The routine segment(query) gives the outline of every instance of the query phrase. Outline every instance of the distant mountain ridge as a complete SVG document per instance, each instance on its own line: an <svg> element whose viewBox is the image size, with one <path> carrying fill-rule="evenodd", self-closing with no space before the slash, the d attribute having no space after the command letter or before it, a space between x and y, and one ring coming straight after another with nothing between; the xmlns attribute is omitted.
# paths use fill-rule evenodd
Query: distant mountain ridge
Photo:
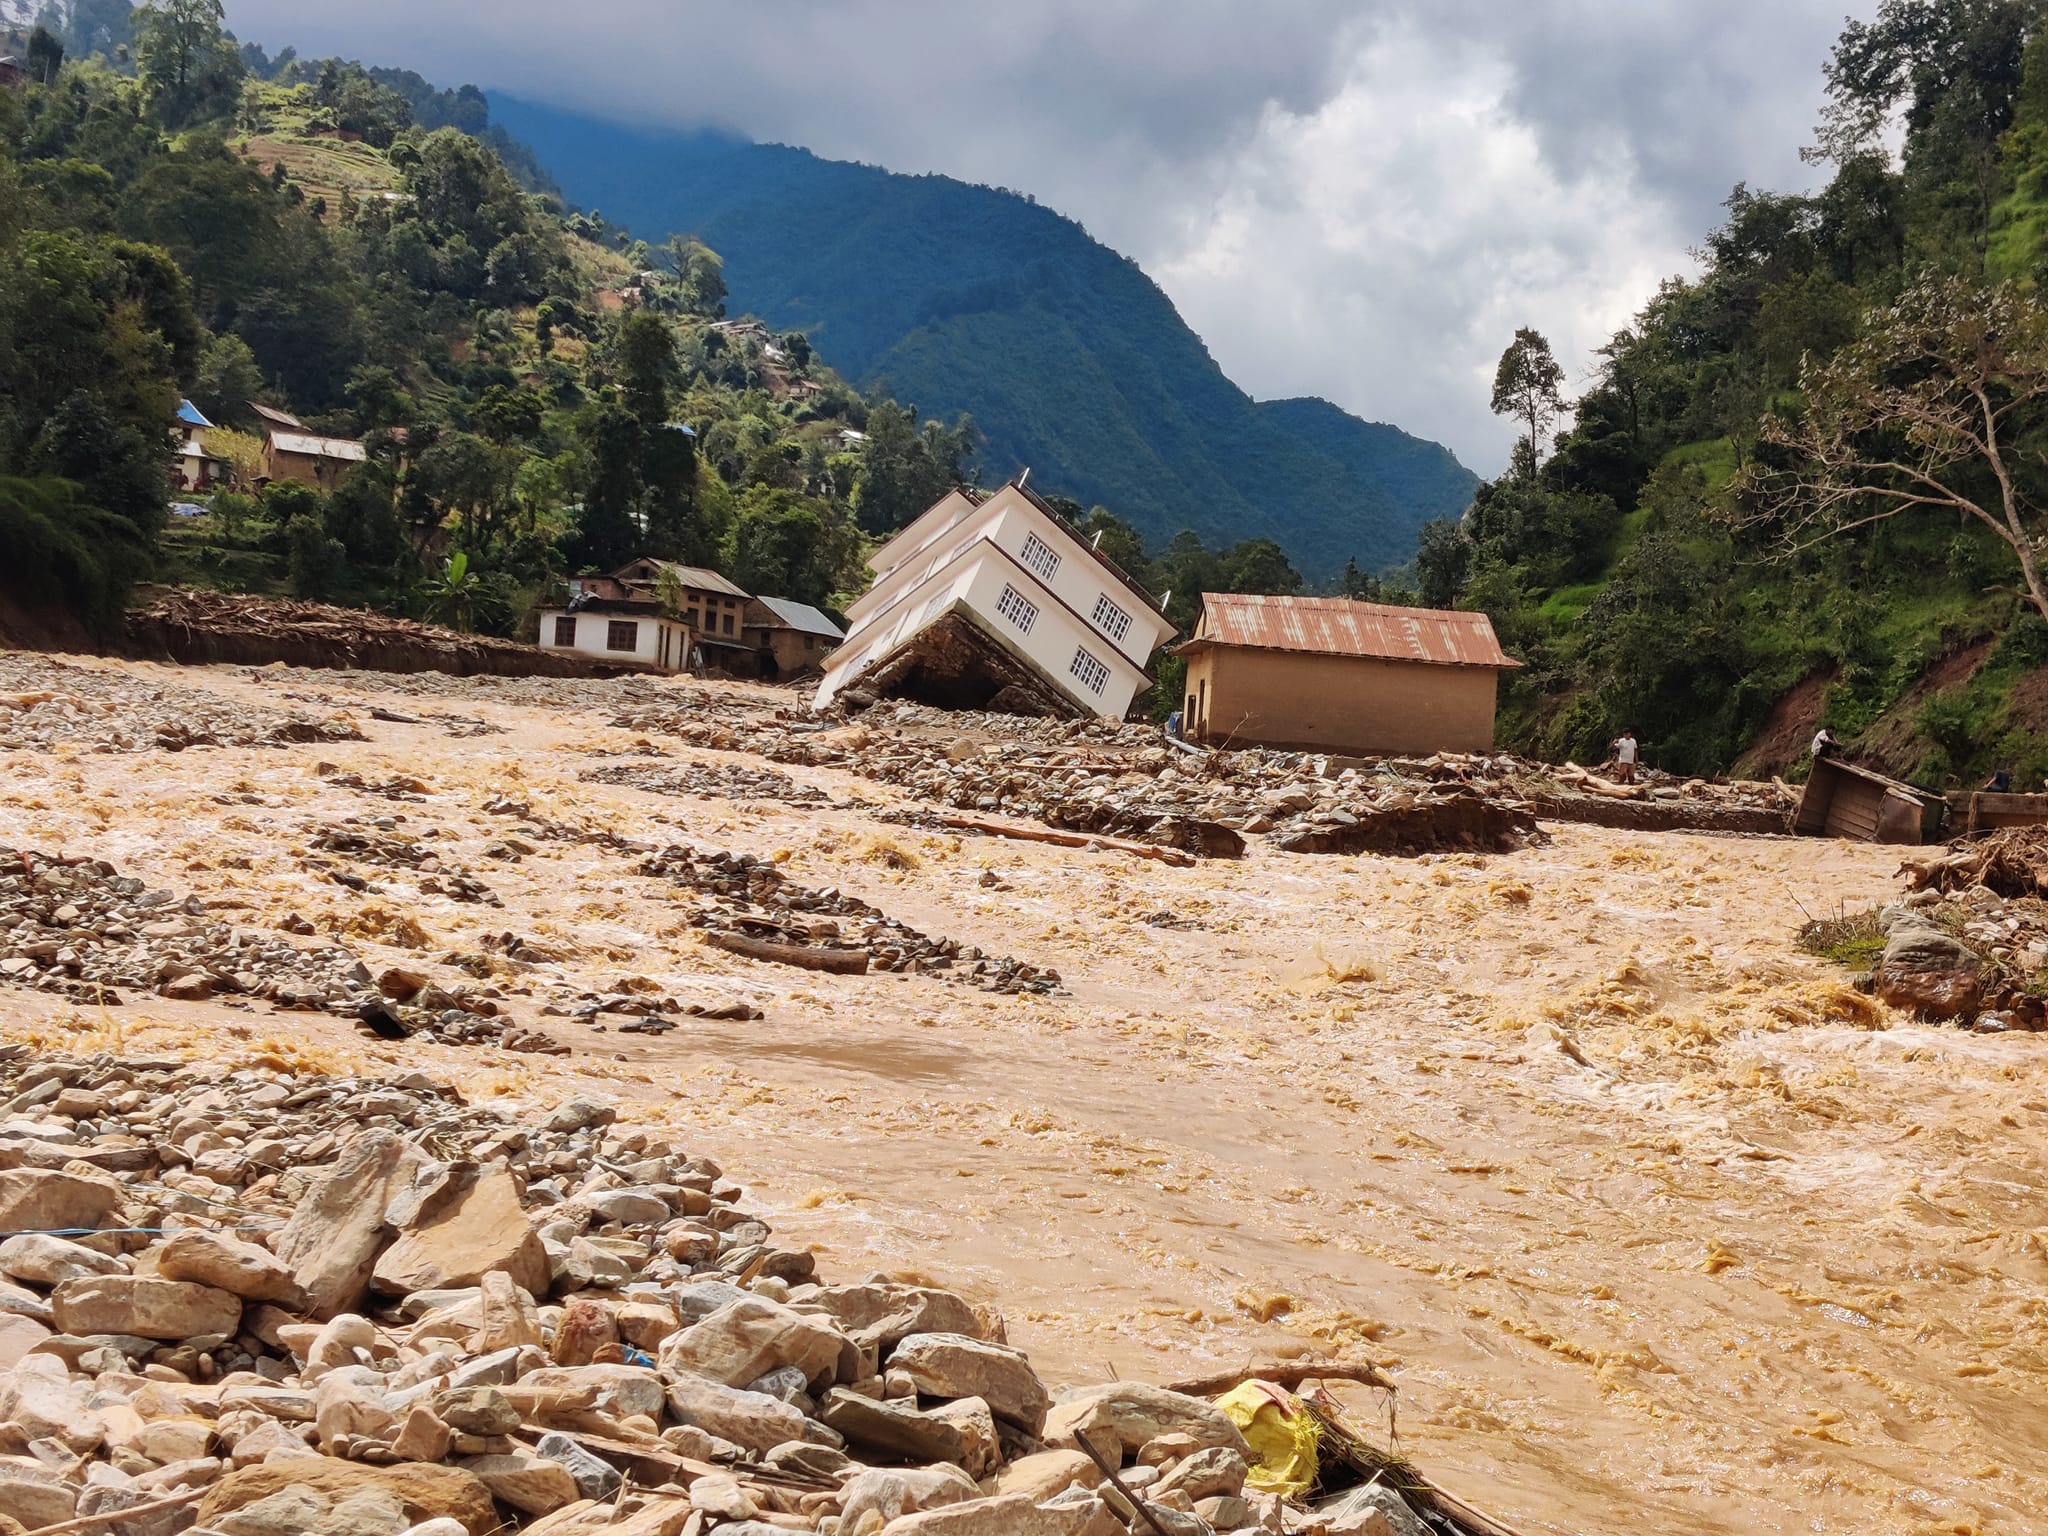
<svg viewBox="0 0 2048 1536"><path fill-rule="evenodd" d="M1030 465L1046 490L1106 505L1157 544L1190 527L1210 542L1272 537L1313 580L1332 577L1350 557L1371 570L1410 560L1422 522L1463 512L1478 481L1448 450L1314 399L1255 402L1227 378L1163 292L1135 263L1093 240L1080 225L1022 196L934 175L910 176L712 133L646 132L492 93L492 119L530 148L569 197L658 244L672 233L695 233L725 256L732 311L756 313L779 329L801 329L839 372L940 417L968 411L987 438L983 466L998 477Z"/></svg>

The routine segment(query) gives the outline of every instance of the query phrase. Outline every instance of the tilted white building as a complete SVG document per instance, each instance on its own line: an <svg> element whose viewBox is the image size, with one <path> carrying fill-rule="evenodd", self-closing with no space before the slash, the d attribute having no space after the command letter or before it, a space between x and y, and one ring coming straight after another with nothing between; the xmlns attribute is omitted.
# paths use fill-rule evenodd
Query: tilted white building
<svg viewBox="0 0 2048 1536"><path fill-rule="evenodd" d="M875 582L848 610L849 634L825 664L815 704L822 709L847 687L871 688L965 708L1016 707L1042 713L1121 718L1149 680L1145 663L1174 629L1152 598L1025 486L1022 476L991 493L954 490L871 556Z"/></svg>

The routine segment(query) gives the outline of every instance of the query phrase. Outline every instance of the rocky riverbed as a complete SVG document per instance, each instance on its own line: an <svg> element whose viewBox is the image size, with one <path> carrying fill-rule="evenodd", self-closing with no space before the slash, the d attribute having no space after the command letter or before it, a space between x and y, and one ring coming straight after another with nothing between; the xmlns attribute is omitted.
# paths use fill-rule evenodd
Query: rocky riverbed
<svg viewBox="0 0 2048 1536"><path fill-rule="evenodd" d="M2030 1214L2048 1190L2048 1076L2037 1038L1919 1024L1793 942L1806 912L1877 906L1901 896L1896 852L1734 835L1644 832L1536 818L1493 846L1408 856L1288 850L1383 796L1541 805L1506 769L1398 766L1380 777L1311 762L1185 774L1154 736L947 718L883 708L851 726L809 729L786 691L684 682L456 679L67 661L23 680L12 745L0 746L0 1023L18 1059L0 1145L23 1153L9 1172L62 1172L121 1194L75 1233L121 1273L10 1281L52 1391L109 1394L94 1413L142 1457L8 1445L80 1498L134 1499L146 1479L197 1521L233 1518L207 1499L258 1480L203 1410L233 1389L319 1396L309 1349L332 1321L200 1281L168 1279L160 1254L186 1224L286 1264L284 1228L346 1153L321 1126L390 1132L432 1187L389 1222L392 1249L493 1169L540 1246L533 1371L652 1372L602 1427L523 1417L507 1448L439 1379L479 1354L482 1285L445 1315L412 1301L466 1286L380 1283L372 1261L331 1452L318 1419L270 1416L272 1450L328 1504L443 1518L391 1491L431 1465L484 1483L494 1521L538 1516L491 1489L566 1492L534 1426L605 1460L628 1491L617 1519L848 1529L847 1486L687 1435L662 1346L707 1320L685 1315L692 1286L729 1285L853 1339L809 1288L875 1285L950 1294L965 1338L1021 1352L1048 1397L1314 1356L1387 1371L1401 1447L1442 1484L1525 1531L2031 1530L2048 1503L2029 1428L2043 1268ZM57 1291L89 1279L197 1285L237 1297L234 1330L159 1338L57 1318ZM1243 841L1184 864L979 835L938 812L1051 828L1102 787L1115 815L1083 831L1165 842L1212 823ZM967 1401L873 1373L815 1372L775 1402L848 1443L797 1438L879 1466L833 1418ZM719 933L861 950L858 975L797 969L715 947ZM1120 1474L1156 1489L1204 1449L1119 1440ZM620 1358L568 1365L553 1357L610 1312ZM210 741L157 744L121 711L209 724ZM594 1190L660 1193L588 1221L556 1210ZM1352 1420L1385 1439L1384 1394L1337 1386ZM1082 1475L1063 1518L1129 1520ZM1225 1530L1186 1476L1160 1506ZM547 1128L579 1100L617 1118L579 1132ZM626 1328L668 1307L676 1329L650 1349ZM667 1251L668 1233L710 1225L720 1247ZM1047 986L980 985L976 961ZM218 1084L205 1127L173 1112ZM690 1179L736 1214L693 1214ZM295 716L329 739L271 740Z"/></svg>

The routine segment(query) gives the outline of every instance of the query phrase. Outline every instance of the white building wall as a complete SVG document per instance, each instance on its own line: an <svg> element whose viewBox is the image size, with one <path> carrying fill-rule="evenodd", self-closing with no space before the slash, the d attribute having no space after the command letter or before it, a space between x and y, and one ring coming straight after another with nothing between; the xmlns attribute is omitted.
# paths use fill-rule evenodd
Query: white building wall
<svg viewBox="0 0 2048 1536"><path fill-rule="evenodd" d="M546 650L570 650L604 660L633 662L674 672L686 669L691 636L685 625L650 615L619 615L588 611L571 614L555 609L542 609L540 617L539 647ZM637 625L637 646L630 652L608 648L609 625L614 622L630 622ZM573 618L576 622L576 637L574 646L559 646L555 639L557 618ZM666 663L663 659L663 637L667 638Z"/></svg>

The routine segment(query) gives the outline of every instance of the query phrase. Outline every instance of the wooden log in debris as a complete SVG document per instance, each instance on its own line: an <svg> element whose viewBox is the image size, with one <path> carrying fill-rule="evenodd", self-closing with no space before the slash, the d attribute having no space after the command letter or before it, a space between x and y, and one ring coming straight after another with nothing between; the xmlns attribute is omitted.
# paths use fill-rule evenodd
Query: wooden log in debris
<svg viewBox="0 0 2048 1536"><path fill-rule="evenodd" d="M1182 867L1191 866L1197 862L1194 856L1180 849L1101 834L1067 832L956 814L942 814L938 819L948 828L985 834L1002 838L1080 849L1113 851Z"/></svg>
<svg viewBox="0 0 2048 1536"><path fill-rule="evenodd" d="M705 942L712 947L748 958L834 974L859 975L868 972L870 959L867 951L831 946L812 946L764 939L718 929L706 929L703 934Z"/></svg>
<svg viewBox="0 0 2048 1536"><path fill-rule="evenodd" d="M1264 1363L1168 1385L1166 1389L1187 1396L1210 1398L1229 1392L1247 1380L1258 1380L1292 1391L1306 1382L1316 1380L1353 1382L1391 1391L1396 1390L1395 1382L1379 1368L1369 1363L1343 1362L1329 1359Z"/></svg>

